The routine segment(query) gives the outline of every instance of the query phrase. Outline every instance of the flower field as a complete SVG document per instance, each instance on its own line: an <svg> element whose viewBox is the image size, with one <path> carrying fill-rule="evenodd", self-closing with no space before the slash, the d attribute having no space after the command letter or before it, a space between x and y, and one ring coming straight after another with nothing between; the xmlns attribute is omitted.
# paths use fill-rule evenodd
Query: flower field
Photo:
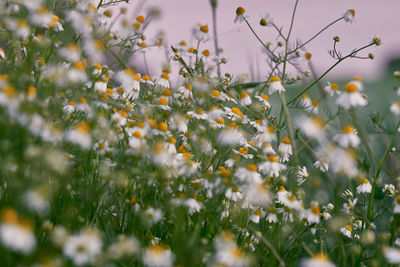
<svg viewBox="0 0 400 267"><path fill-rule="evenodd" d="M304 267L359 266L386 266L400 264L400 156L399 152L400 108L400 70L389 74L384 83L374 86L358 76L346 81L329 80L329 73L344 61L359 60L360 64L374 64L372 50L383 42L378 35L351 51L342 51L340 35L333 37L327 55L336 62L318 77L310 67L312 56L306 45L337 23L353 24L357 14L355 9L346 10L333 21L321 22L321 31L303 42L294 41L296 33L292 31L299 1L290 1L291 19L286 25L275 25L273 14L248 14L245 7L237 7L231 21L252 33L264 52L263 59L269 70L261 81L248 81L239 75L223 72L223 66L230 63L219 47L215 21L219 1L209 0L214 20L194 25L187 41L175 40L168 42L161 36L147 36L146 29L158 12L153 10L146 14L130 17L127 8L118 6L120 0L4 0L0 4L0 266L300 266ZM157 50L166 54L163 66L150 73L146 56ZM257 34L262 31L275 31L277 38L268 43ZM129 61L134 55L143 58L145 63L139 66ZM205 43L211 43L214 50L203 48Z"/></svg>

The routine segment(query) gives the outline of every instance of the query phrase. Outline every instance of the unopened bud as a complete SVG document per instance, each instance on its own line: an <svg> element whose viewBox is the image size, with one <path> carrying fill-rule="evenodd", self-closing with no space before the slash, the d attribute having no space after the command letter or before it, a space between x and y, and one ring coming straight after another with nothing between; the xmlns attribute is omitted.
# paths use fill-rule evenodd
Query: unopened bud
<svg viewBox="0 0 400 267"><path fill-rule="evenodd" d="M375 38L374 36L373 41L376 46L382 45L380 44L382 43L380 38L376 37Z"/></svg>
<svg viewBox="0 0 400 267"><path fill-rule="evenodd" d="M338 36L336 36L332 39L336 42L340 42L340 37Z"/></svg>
<svg viewBox="0 0 400 267"><path fill-rule="evenodd" d="M374 54L373 53L369 53L368 56L370 59L374 59Z"/></svg>

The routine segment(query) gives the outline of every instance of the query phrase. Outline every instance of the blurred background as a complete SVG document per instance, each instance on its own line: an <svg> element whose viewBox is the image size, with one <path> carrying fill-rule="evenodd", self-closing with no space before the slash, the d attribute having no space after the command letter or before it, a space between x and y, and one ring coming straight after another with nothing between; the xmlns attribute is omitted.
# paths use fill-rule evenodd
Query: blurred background
<svg viewBox="0 0 400 267"><path fill-rule="evenodd" d="M355 0L351 1L345 0L330 1L326 0L308 0L299 2L291 40L297 40L306 41L325 26L341 16L349 9L355 9L355 20L352 24L341 21L323 33L307 46L307 50L312 53L312 62L318 75L321 74L335 62L328 53L328 49L332 49L333 42L332 38L337 35L341 38L338 48L343 54L347 54L353 49L369 43L375 35L382 39L382 45L365 51L362 55L368 55L371 51L375 56L375 60L368 60L350 59L343 62L327 76L333 79L340 78L349 79L356 75L360 75L366 80L375 80L381 78L387 70L390 60L393 68L400 68L399 62L393 61L400 57L400 20L396 19L400 8L400 0L375 1ZM266 62L266 57L261 46L245 23L239 24L234 24L235 11L238 6L243 6L250 17L249 21L263 41L276 41L277 33L272 27L260 27L259 22L262 15L269 13L274 19L275 24L283 27L284 35L288 31L291 15L295 1L263 0L219 0L217 10L217 22L219 46L224 51L220 54L228 59L228 63L222 66L222 73L228 72L233 74L252 73L253 80L264 80L268 70ZM208 0L135 0L125 5L129 8L128 16L133 19L140 14L145 15L155 8L160 11L159 16L152 21L146 30L146 36L155 38L160 32L164 32L167 45L176 44L185 39L189 46L196 44L191 35L191 28L198 23L208 24L212 37L212 20L210 4ZM151 51L148 55L150 69L154 71L154 75L158 75L165 56L162 51ZM214 52L213 40L201 44L200 50L209 49L213 56ZM141 57L133 57L134 65L141 65Z"/></svg>

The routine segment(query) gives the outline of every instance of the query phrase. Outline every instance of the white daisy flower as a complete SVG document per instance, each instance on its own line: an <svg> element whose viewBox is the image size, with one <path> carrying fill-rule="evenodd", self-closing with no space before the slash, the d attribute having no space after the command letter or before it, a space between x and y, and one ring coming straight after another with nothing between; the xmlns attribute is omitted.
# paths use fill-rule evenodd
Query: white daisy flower
<svg viewBox="0 0 400 267"><path fill-rule="evenodd" d="M264 108L269 109L271 108L271 104L269 102L269 96L267 95L258 95L254 97L257 98L262 104Z"/></svg>
<svg viewBox="0 0 400 267"><path fill-rule="evenodd" d="M260 21L260 25L263 26L265 26L272 27L274 22L273 18L271 17L269 13L266 13L265 15L261 17Z"/></svg>
<svg viewBox="0 0 400 267"><path fill-rule="evenodd" d="M276 208L272 206L273 207L269 207L268 212L268 216L267 214L266 220L270 223L274 223L278 222L277 213L277 212Z"/></svg>
<svg viewBox="0 0 400 267"><path fill-rule="evenodd" d="M314 255L313 256L312 258L304 259L300 261L300 267L335 267L335 264L330 261L329 260L328 256L322 253L318 253Z"/></svg>
<svg viewBox="0 0 400 267"><path fill-rule="evenodd" d="M391 112L397 116L398 115L400 115L400 101L396 101L398 102L393 103L390 107Z"/></svg>
<svg viewBox="0 0 400 267"><path fill-rule="evenodd" d="M245 13L245 9L242 7L238 7L236 10L236 15L234 19L234 23L238 23L237 22L241 23L245 21L245 19L248 19L249 17L250 16L243 14Z"/></svg>
<svg viewBox="0 0 400 267"><path fill-rule="evenodd" d="M400 249L398 248L387 247L385 248L384 249L384 255L389 264L400 264Z"/></svg>
<svg viewBox="0 0 400 267"><path fill-rule="evenodd" d="M157 244L155 244L145 249L143 256L143 262L146 266L153 267L170 267L173 265L174 257L173 253L171 251L168 246Z"/></svg>
<svg viewBox="0 0 400 267"><path fill-rule="evenodd" d="M272 76L269 81L269 94L274 94L272 93L279 92L277 93L285 92L285 88L282 86L281 79L277 76Z"/></svg>
<svg viewBox="0 0 400 267"><path fill-rule="evenodd" d="M345 125L342 130L342 133L338 134L339 135L334 136L333 140L339 144L340 146L345 148L350 147L358 147L358 146L360 143L360 138L358 137L356 129L349 125Z"/></svg>
<svg viewBox="0 0 400 267"><path fill-rule="evenodd" d="M338 97L336 101L337 104L345 109L348 109L352 107L363 106L367 105L367 101L359 92L359 90L356 84L352 83L348 83L344 88L345 92Z"/></svg>
<svg viewBox="0 0 400 267"><path fill-rule="evenodd" d="M208 32L209 30L207 25L202 25L200 24L198 25L192 29L192 32L196 40L205 42L208 41Z"/></svg>
<svg viewBox="0 0 400 267"><path fill-rule="evenodd" d="M283 138L281 143L278 148L278 154L282 157L280 158L281 162L286 162L290 159L289 158L293 153L292 144L291 146L291 141L288 137L284 137L286 138Z"/></svg>
<svg viewBox="0 0 400 267"><path fill-rule="evenodd" d="M247 106L252 104L252 102L251 98L248 93L244 92L243 91L240 95L240 104L243 106Z"/></svg>
<svg viewBox="0 0 400 267"><path fill-rule="evenodd" d="M361 178L360 184L356 189L359 194L362 193L371 193L372 187L372 186L369 181L368 179L364 178L362 180Z"/></svg>
<svg viewBox="0 0 400 267"><path fill-rule="evenodd" d="M304 183L308 178L309 177L309 173L307 171L306 166L302 166L304 167L299 167L299 168L297 172L297 184L300 185Z"/></svg>
<svg viewBox="0 0 400 267"><path fill-rule="evenodd" d="M287 167L284 164L280 163L278 157L277 157L273 155L269 155L266 161L262 163L258 166L261 173L270 177L277 177L279 176L281 171L286 170Z"/></svg>
<svg viewBox="0 0 400 267"><path fill-rule="evenodd" d="M262 211L259 209L256 210L255 209L250 217L250 221L255 222L253 223L258 224L260 221L260 219L262 215Z"/></svg>
<svg viewBox="0 0 400 267"><path fill-rule="evenodd" d="M345 22L350 22L351 24L354 20L355 15L355 11L354 9L351 9L347 10L345 14L344 13L343 18Z"/></svg>
<svg viewBox="0 0 400 267"><path fill-rule="evenodd" d="M349 238L351 238L352 234L352 231L353 229L351 225L347 225L345 226L341 228L340 227L340 232L345 236Z"/></svg>
<svg viewBox="0 0 400 267"><path fill-rule="evenodd" d="M236 202L238 200L242 199L243 196L238 187L229 187L225 193L225 197L230 200Z"/></svg>
<svg viewBox="0 0 400 267"><path fill-rule="evenodd" d="M336 92L336 94L340 94L341 92L338 90L339 88L337 83L333 83L327 82L327 84L324 88L324 91L331 96L333 96Z"/></svg>
<svg viewBox="0 0 400 267"><path fill-rule="evenodd" d="M63 247L63 251L64 255L72 260L75 265L94 264L97 257L101 254L102 250L102 241L96 231L88 229L78 234L69 237Z"/></svg>

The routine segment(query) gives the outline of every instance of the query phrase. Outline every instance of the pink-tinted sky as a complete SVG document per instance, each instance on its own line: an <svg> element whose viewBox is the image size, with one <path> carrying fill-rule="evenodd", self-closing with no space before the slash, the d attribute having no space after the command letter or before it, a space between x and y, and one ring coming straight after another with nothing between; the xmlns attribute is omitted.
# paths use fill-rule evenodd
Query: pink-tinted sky
<svg viewBox="0 0 400 267"><path fill-rule="evenodd" d="M384 43L379 47L370 49L364 55L371 51L376 57L374 61L368 60L350 59L342 63L337 69L333 70L330 77L360 75L367 79L376 78L383 71L385 64L391 57L400 56L400 21L399 16L400 0L385 0L381 1L365 0L304 0L299 2L292 37L293 41L297 39L305 41L329 23L343 15L347 9L356 9L355 23L351 24L341 21L323 33L314 41L307 46L307 50L313 54L312 59L318 73L322 73L336 61L328 55L327 50L332 48L332 38L336 35L340 36L341 40L339 47L345 55L353 49L366 44L377 34ZM249 21L264 41L273 41L278 35L273 28L258 26L260 16L269 13L273 16L275 24L283 26L283 32L287 32L295 0L241 0L218 0L217 20L220 46L224 51L222 55L228 58L228 64L224 65L222 71L236 74L243 73L249 73L251 64L260 73L261 79L268 72L261 46L245 24L234 24L235 11L238 6L243 6L250 17ZM160 29L165 32L169 44L175 44L182 40L191 41L195 45L191 33L191 29L196 23L208 24L212 35L211 9L207 0L136 0L130 3L131 14L137 13L135 6L144 5L139 12L145 14L150 7L155 6L162 10L162 16L148 27L147 33L149 37L154 36ZM154 71L158 73L163 58L161 53L152 52L149 60ZM202 44L201 50L207 48L214 52L213 41Z"/></svg>

